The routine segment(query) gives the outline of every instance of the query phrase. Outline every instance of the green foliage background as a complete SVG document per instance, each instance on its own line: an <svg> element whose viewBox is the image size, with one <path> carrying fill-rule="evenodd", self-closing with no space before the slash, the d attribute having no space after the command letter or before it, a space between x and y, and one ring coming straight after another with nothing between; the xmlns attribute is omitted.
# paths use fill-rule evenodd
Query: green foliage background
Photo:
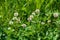
<svg viewBox="0 0 60 40"><path fill-rule="evenodd" d="M52 14L55 12L60 12L60 0L0 0L0 40L60 40L60 24L58 23L56 23L56 21L60 22L59 19L60 21L60 15L58 18L54 18ZM22 23L17 23L19 24L13 23L15 24L11 25L8 24L10 20L11 20L13 16L15 11L17 11L19 14L20 19L21 17L21 21ZM40 9L40 12L39 17L35 17L34 19L35 23L31 22L27 22L27 19L31 13L35 10L37 9ZM27 26L26 28L21 27L21 24L23 24L24 23L28 25ZM49 19L53 21L51 23L47 23L47 19L48 21ZM46 23L44 25L40 24L42 23L38 21L43 21ZM6 29L9 27L11 27L11 30ZM45 14L48 14L50 16L45 16ZM12 30L13 29L16 31L12 32ZM3 35L4 34L6 35Z"/></svg>

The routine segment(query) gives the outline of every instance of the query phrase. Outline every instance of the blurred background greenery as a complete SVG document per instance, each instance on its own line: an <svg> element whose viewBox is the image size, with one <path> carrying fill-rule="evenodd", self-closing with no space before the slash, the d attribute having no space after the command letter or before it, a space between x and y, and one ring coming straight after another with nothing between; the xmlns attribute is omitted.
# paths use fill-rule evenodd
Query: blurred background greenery
<svg viewBox="0 0 60 40"><path fill-rule="evenodd" d="M0 40L60 40L60 25L59 21L60 23L59 19L60 21L60 15L58 18L54 18L53 15L54 12L56 12L60 13L60 0L0 0ZM13 25L9 25L9 21L13 18L14 12L18 11L16 12L18 12L19 16L17 16L21 18L21 23L15 23L15 21ZM37 9L41 10L40 11L39 17L38 15L35 16L33 20L35 22L28 22L27 19L31 14L31 13L35 11ZM21 25L24 23L27 25L26 28L23 28ZM42 26L41 22L45 22L44 26L43 24ZM46 22L49 20L51 20L51 22L49 23ZM48 16L46 16L47 13ZM57 22L58 20L58 24ZM9 27L9 31L8 29ZM13 30L15 31L12 31Z"/></svg>

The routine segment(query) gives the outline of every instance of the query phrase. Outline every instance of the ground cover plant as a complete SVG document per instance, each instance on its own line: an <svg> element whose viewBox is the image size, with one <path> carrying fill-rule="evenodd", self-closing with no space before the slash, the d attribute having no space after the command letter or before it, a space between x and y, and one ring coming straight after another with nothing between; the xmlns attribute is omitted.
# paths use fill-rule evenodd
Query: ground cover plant
<svg viewBox="0 0 60 40"><path fill-rule="evenodd" d="M60 0L0 0L0 40L60 40Z"/></svg>

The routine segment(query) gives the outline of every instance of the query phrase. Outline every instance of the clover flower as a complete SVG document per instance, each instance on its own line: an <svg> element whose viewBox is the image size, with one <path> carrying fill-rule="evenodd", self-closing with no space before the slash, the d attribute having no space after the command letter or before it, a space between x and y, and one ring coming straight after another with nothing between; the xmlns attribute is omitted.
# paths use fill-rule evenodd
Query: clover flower
<svg viewBox="0 0 60 40"><path fill-rule="evenodd" d="M18 12L14 13L14 16L17 17L18 16Z"/></svg>
<svg viewBox="0 0 60 40"><path fill-rule="evenodd" d="M40 13L40 10L38 9L35 10L36 13Z"/></svg>
<svg viewBox="0 0 60 40"><path fill-rule="evenodd" d="M42 22L40 23L43 25L46 23Z"/></svg>
<svg viewBox="0 0 60 40"><path fill-rule="evenodd" d="M25 24L20 25L23 27L24 27L28 26Z"/></svg>
<svg viewBox="0 0 60 40"><path fill-rule="evenodd" d="M59 15L58 13L54 13L53 15L56 19Z"/></svg>
<svg viewBox="0 0 60 40"><path fill-rule="evenodd" d="M20 17L19 18L18 16L17 21L20 21Z"/></svg>
<svg viewBox="0 0 60 40"><path fill-rule="evenodd" d="M50 20L46 21L49 23L52 21Z"/></svg>
<svg viewBox="0 0 60 40"><path fill-rule="evenodd" d="M32 21L32 18L30 17L26 19L30 22Z"/></svg>
<svg viewBox="0 0 60 40"><path fill-rule="evenodd" d="M10 26L12 23L13 25L13 21L9 21Z"/></svg>
<svg viewBox="0 0 60 40"><path fill-rule="evenodd" d="M16 21L17 23L21 23L20 18L19 16Z"/></svg>
<svg viewBox="0 0 60 40"><path fill-rule="evenodd" d="M17 17L13 17L12 20L17 20Z"/></svg>
<svg viewBox="0 0 60 40"><path fill-rule="evenodd" d="M28 17L32 18L35 16L31 15Z"/></svg>
<svg viewBox="0 0 60 40"><path fill-rule="evenodd" d="M35 15L35 12L32 12L32 15Z"/></svg>
<svg viewBox="0 0 60 40"><path fill-rule="evenodd" d="M31 20L32 22L32 18L35 16L31 15L26 19L30 22Z"/></svg>

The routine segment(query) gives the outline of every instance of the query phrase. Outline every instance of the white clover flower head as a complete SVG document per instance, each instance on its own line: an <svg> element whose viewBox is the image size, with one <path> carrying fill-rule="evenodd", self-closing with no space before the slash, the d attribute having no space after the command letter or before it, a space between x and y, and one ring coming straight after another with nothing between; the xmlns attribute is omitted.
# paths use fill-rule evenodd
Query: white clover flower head
<svg viewBox="0 0 60 40"><path fill-rule="evenodd" d="M59 13L54 13L53 15L56 19L59 15Z"/></svg>
<svg viewBox="0 0 60 40"><path fill-rule="evenodd" d="M11 30L11 27L8 27L8 30Z"/></svg>
<svg viewBox="0 0 60 40"><path fill-rule="evenodd" d="M14 15L16 18L18 16L18 12L15 12Z"/></svg>
<svg viewBox="0 0 60 40"><path fill-rule="evenodd" d="M46 21L49 23L52 21L50 20Z"/></svg>
<svg viewBox="0 0 60 40"><path fill-rule="evenodd" d="M13 25L13 21L9 21L10 26L12 23Z"/></svg>
<svg viewBox="0 0 60 40"><path fill-rule="evenodd" d="M40 13L40 10L38 9L35 10L36 13Z"/></svg>
<svg viewBox="0 0 60 40"><path fill-rule="evenodd" d="M32 15L35 15L35 12L32 12Z"/></svg>
<svg viewBox="0 0 60 40"><path fill-rule="evenodd" d="M33 20L32 19L35 17L32 15L30 15L27 19L29 22Z"/></svg>
<svg viewBox="0 0 60 40"><path fill-rule="evenodd" d="M32 18L29 17L27 20L30 22L31 20L32 22Z"/></svg>
<svg viewBox="0 0 60 40"><path fill-rule="evenodd" d="M33 18L35 16L31 15L30 14L30 18Z"/></svg>
<svg viewBox="0 0 60 40"><path fill-rule="evenodd" d="M17 21L20 21L20 17L19 18L18 16Z"/></svg>
<svg viewBox="0 0 60 40"><path fill-rule="evenodd" d="M24 27L28 26L25 24L20 25L23 27Z"/></svg>
<svg viewBox="0 0 60 40"><path fill-rule="evenodd" d="M21 23L20 17L18 17L16 21L16 23Z"/></svg>
<svg viewBox="0 0 60 40"><path fill-rule="evenodd" d="M12 20L17 20L17 17L13 17Z"/></svg>
<svg viewBox="0 0 60 40"><path fill-rule="evenodd" d="M43 25L46 23L42 22L40 23Z"/></svg>

